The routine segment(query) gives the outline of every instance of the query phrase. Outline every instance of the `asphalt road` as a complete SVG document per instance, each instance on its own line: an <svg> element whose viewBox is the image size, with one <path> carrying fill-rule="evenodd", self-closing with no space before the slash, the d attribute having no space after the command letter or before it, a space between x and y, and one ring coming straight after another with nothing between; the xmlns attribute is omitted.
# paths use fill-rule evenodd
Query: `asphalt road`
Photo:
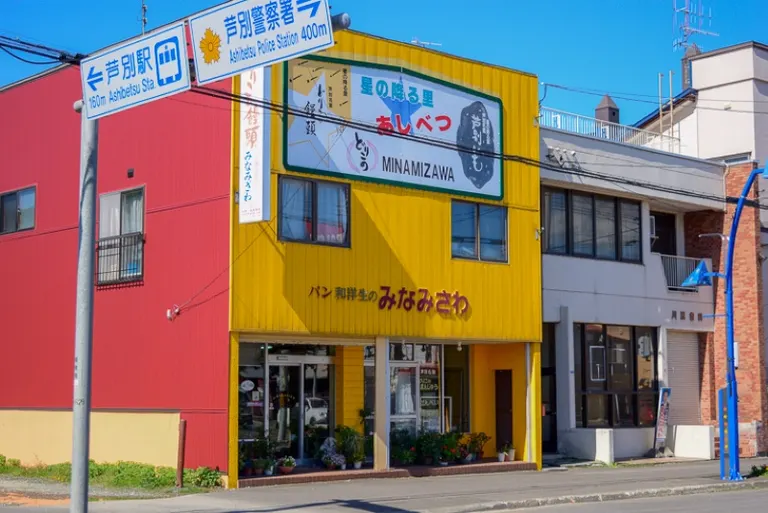
<svg viewBox="0 0 768 513"><path fill-rule="evenodd" d="M669 497L582 504L520 509L514 511L529 513L610 513L657 513L661 511L665 513L689 512L702 513L720 513L732 511L765 511L768 503L768 491L758 490L746 490L744 491Z"/></svg>

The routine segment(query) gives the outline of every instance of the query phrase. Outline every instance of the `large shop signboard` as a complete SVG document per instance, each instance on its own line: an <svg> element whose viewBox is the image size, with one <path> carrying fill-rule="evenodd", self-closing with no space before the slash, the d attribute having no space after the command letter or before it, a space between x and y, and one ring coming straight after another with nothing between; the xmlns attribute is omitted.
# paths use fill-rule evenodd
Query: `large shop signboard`
<svg viewBox="0 0 768 513"><path fill-rule="evenodd" d="M375 65L313 57L289 61L285 65L285 100L290 110L285 125L284 167L295 171L326 174L403 186L496 199L502 198L502 104L500 100L484 94L408 71Z"/></svg>

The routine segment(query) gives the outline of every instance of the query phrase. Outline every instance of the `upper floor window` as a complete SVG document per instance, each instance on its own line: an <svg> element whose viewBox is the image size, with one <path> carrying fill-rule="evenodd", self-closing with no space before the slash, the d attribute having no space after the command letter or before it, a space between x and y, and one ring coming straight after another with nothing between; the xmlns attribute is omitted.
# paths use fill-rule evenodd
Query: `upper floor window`
<svg viewBox="0 0 768 513"><path fill-rule="evenodd" d="M143 275L144 215L144 188L122 191L100 195L99 238L97 245L98 257L98 284L108 284L141 280Z"/></svg>
<svg viewBox="0 0 768 513"><path fill-rule="evenodd" d="M452 203L451 220L452 257L495 262L507 262L508 257L507 242L507 209L503 206L480 204L454 200Z"/></svg>
<svg viewBox="0 0 768 513"><path fill-rule="evenodd" d="M278 234L280 239L285 241L313 243L346 247L350 246L350 184L313 180L283 175L279 179L278 218Z"/></svg>
<svg viewBox="0 0 768 513"><path fill-rule="evenodd" d="M578 256L582 257L633 262L640 262L642 258L641 229L641 208L639 202L574 191L547 188L543 190L542 213L542 221L544 230L543 249L544 253Z"/></svg>
<svg viewBox="0 0 768 513"><path fill-rule="evenodd" d="M20 231L33 229L35 225L35 214L36 192L35 186L23 189L0 194L0 234L6 234Z"/></svg>

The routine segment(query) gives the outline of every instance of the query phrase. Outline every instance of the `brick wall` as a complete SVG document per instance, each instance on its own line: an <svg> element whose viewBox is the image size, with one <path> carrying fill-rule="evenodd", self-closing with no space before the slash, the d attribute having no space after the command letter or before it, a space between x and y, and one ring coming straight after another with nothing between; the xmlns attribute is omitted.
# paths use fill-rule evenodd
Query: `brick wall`
<svg viewBox="0 0 768 513"><path fill-rule="evenodd" d="M735 250L733 275L735 338L739 345L739 368L737 372L739 387L739 425L768 422L768 394L762 312L762 282L760 252L760 223L758 210L747 206L742 212ZM700 335L701 397L702 422L717 425L717 390L726 384L726 339L724 318L716 318L714 333ZM701 233L720 233L728 235L736 205L728 204L726 213L707 211L687 213L685 217L685 234L686 256L712 259L714 269L724 274L726 244L718 237L698 238ZM761 424L740 428L741 452L745 457L768 450L768 435ZM729 167L726 173L726 195L737 198L754 165L750 163ZM725 313L724 283L719 279L714 279L715 313ZM750 198L757 199L757 182L750 193Z"/></svg>

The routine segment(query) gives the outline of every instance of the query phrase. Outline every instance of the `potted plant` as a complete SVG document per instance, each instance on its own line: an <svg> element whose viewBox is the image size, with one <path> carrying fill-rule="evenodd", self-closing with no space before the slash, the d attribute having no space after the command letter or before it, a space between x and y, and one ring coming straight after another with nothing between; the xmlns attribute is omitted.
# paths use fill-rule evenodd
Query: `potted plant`
<svg viewBox="0 0 768 513"><path fill-rule="evenodd" d="M432 465L440 456L440 449L442 445L442 439L440 434L431 432L427 432L420 435L416 441L417 450L421 461L426 465Z"/></svg>
<svg viewBox="0 0 768 513"><path fill-rule="evenodd" d="M497 456L498 462L504 462L508 456L506 452L505 447L507 444L506 444L499 446L497 450Z"/></svg>
<svg viewBox="0 0 768 513"><path fill-rule="evenodd" d="M456 434L450 433L443 435L442 445L439 458L439 464L442 466L447 466L450 461L456 461L458 454L458 439Z"/></svg>
<svg viewBox="0 0 768 513"><path fill-rule="evenodd" d="M515 451L513 447L510 442L505 442L499 450L499 461L514 461L514 455Z"/></svg>
<svg viewBox="0 0 768 513"><path fill-rule="evenodd" d="M289 474L295 469L296 465L296 460L291 456L285 456L278 461L278 466L280 473L284 475Z"/></svg>
<svg viewBox="0 0 768 513"><path fill-rule="evenodd" d="M492 439L485 432L481 432L479 433L474 433L470 435L470 451L475 454L475 459L482 460L484 455L484 446Z"/></svg>
<svg viewBox="0 0 768 513"><path fill-rule="evenodd" d="M365 460L365 456L364 445L361 440L356 449L352 458L354 469L360 469L364 460Z"/></svg>
<svg viewBox="0 0 768 513"><path fill-rule="evenodd" d="M334 453L326 453L322 460L324 464L328 470L333 470L337 468L345 469L346 464L346 460L342 454Z"/></svg>
<svg viewBox="0 0 768 513"><path fill-rule="evenodd" d="M471 463L472 459L472 454L469 450L468 446L465 444L460 444L457 450L457 459L461 464Z"/></svg>
<svg viewBox="0 0 768 513"><path fill-rule="evenodd" d="M257 476L263 475L264 474L264 470L266 466L266 460L258 458L253 460L253 474Z"/></svg>
<svg viewBox="0 0 768 513"><path fill-rule="evenodd" d="M272 459L267 459L266 461L265 459L264 475L268 476L272 476L274 473L275 461Z"/></svg>
<svg viewBox="0 0 768 513"><path fill-rule="evenodd" d="M507 451L507 461L514 461L515 459L515 447L510 444L508 444Z"/></svg>

